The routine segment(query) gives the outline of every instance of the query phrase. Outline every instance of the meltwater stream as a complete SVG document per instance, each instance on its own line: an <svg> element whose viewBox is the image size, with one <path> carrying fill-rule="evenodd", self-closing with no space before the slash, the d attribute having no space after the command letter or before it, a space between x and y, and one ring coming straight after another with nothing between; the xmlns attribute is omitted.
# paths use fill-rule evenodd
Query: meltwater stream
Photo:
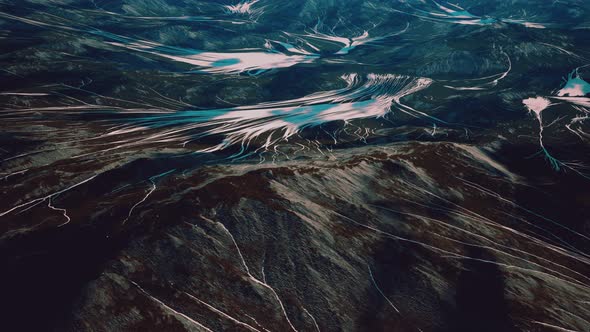
<svg viewBox="0 0 590 332"><path fill-rule="evenodd" d="M191 141L210 135L221 135L225 137L222 143L201 151L212 152L237 144L246 150L252 140L263 138L264 143L258 148L267 150L281 141L285 141L305 128L319 126L326 123L339 121L345 124L352 120L383 117L394 107L413 116L428 116L401 103L402 98L429 86L433 81L426 78L415 78L391 74L385 75L368 74L366 78L353 74L349 74L342 77L347 86L337 90L318 92L305 97L277 102L269 102L255 105L211 110L179 111L166 114L149 114L128 120L131 124L109 132L105 136L119 135L144 129L157 129L155 133L142 137L134 137L128 144L132 146L157 142L181 142L185 145Z"/></svg>

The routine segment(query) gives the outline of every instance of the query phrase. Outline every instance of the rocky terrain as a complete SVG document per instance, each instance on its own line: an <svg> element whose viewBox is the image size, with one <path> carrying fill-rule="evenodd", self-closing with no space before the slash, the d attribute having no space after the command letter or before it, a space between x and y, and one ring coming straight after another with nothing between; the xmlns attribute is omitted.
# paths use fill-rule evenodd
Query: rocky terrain
<svg viewBox="0 0 590 332"><path fill-rule="evenodd" d="M0 281L1 331L485 331L590 331L590 154L587 118L590 113L589 6L585 1L463 1L459 4L431 1L242 1L151 0L147 1L0 0Z"/></svg>

